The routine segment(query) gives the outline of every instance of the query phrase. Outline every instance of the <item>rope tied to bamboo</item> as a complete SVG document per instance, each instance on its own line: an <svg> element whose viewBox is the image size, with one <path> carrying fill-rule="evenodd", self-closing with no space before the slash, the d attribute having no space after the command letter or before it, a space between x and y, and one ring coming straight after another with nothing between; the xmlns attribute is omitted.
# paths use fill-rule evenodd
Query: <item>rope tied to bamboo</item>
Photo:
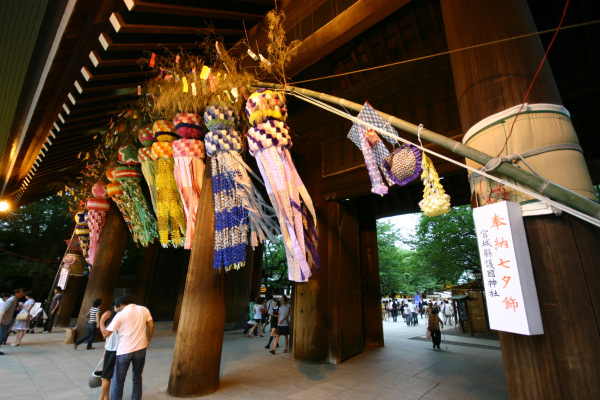
<svg viewBox="0 0 600 400"><path fill-rule="evenodd" d="M507 156L495 157L488 161L485 166L479 169L484 172L491 172L498 168L503 162L513 163L515 161L519 160L523 161L532 172L541 177L541 175L524 159L526 158L541 154L548 152L563 150L574 150L583 153L581 146L571 143L563 143L559 144L555 144L529 150L519 153L512 154Z"/></svg>

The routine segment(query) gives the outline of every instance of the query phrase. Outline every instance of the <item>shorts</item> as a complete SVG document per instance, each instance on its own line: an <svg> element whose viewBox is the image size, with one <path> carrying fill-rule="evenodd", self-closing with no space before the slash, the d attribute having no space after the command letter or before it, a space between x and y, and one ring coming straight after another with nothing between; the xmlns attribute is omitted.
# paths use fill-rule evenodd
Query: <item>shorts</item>
<svg viewBox="0 0 600 400"><path fill-rule="evenodd" d="M255 323L261 323L261 319L254 319Z"/></svg>
<svg viewBox="0 0 600 400"><path fill-rule="evenodd" d="M279 326L278 324L277 329L277 335L282 335L286 336L289 335L289 326Z"/></svg>
<svg viewBox="0 0 600 400"><path fill-rule="evenodd" d="M101 377L107 380L111 380L113 376L114 369L116 360L116 351L110 351L106 350L105 353L103 367Z"/></svg>

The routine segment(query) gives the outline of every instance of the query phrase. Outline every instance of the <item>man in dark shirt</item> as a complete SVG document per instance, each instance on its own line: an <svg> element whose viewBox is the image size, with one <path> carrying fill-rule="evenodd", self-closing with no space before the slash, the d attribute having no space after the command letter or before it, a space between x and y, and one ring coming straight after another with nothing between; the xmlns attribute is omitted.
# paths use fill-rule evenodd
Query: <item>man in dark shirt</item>
<svg viewBox="0 0 600 400"><path fill-rule="evenodd" d="M59 310L62 299L62 289L59 285L54 290L55 295L54 296L51 303L48 314L48 319L46 324L44 333L51 333L54 322L54 319Z"/></svg>

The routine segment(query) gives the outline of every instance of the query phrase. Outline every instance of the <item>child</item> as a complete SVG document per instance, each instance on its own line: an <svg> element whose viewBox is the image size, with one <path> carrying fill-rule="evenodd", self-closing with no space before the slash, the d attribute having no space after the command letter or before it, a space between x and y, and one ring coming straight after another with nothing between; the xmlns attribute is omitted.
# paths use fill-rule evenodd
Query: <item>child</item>
<svg viewBox="0 0 600 400"><path fill-rule="evenodd" d="M92 346L94 338L97 324L97 315L100 311L99 307L102 303L102 299L98 298L93 302L93 305L88 312L89 320L86 328L87 328L86 336L85 336L74 343L74 349L77 350L78 346L86 340L88 340L87 349L88 350L96 349Z"/></svg>

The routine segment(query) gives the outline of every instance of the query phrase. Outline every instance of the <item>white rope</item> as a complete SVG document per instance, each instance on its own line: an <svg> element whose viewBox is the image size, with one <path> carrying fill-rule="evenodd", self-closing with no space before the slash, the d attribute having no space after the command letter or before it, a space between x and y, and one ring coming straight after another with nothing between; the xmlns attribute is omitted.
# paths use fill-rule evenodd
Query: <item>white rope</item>
<svg viewBox="0 0 600 400"><path fill-rule="evenodd" d="M421 145L416 144L363 121L347 112L338 109L330 105L305 95L289 90L285 91L298 98L332 113L347 119L354 123L359 124L374 130L383 135L416 147L425 152L429 153L454 164L488 178L523 193L540 201L550 206L570 214L587 222L596 226L600 227L600 220L581 212L561 203L554 201L547 197L489 174L485 172L425 148Z"/></svg>

